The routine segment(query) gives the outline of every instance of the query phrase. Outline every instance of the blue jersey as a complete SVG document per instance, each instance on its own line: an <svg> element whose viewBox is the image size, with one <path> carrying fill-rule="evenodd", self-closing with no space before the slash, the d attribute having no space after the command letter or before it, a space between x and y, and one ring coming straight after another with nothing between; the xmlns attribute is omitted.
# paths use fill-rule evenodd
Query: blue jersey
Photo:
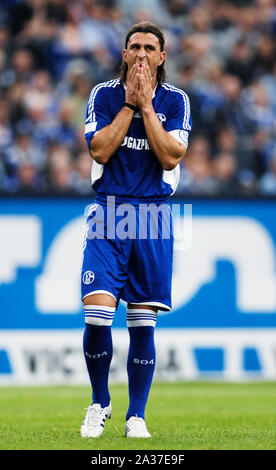
<svg viewBox="0 0 276 470"><path fill-rule="evenodd" d="M164 170L151 148L145 130L142 114L138 111L134 115L127 133L122 143L106 164L102 165L93 160L91 176L93 189L104 196L111 195L133 198L144 198L155 200L170 196L175 190L179 180L179 164L175 169L168 171ZM165 130L187 146L189 133L191 129L190 105L188 97L185 92L165 82L163 85L158 84L153 92L153 107ZM125 87L119 78L99 84L92 89L87 106L85 129L85 136L88 146L91 140L97 132L111 123L122 108L125 101Z"/></svg>

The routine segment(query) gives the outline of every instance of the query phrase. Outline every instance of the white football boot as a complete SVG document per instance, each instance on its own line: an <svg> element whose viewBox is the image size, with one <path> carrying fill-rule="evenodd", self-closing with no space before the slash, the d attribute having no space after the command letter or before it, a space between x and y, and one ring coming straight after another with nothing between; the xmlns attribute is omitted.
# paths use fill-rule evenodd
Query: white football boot
<svg viewBox="0 0 276 470"><path fill-rule="evenodd" d="M102 408L100 404L96 403L88 407L86 415L84 420L82 424L80 432L82 437L100 437L103 432L106 418L111 418L111 414L112 410L111 403L106 407Z"/></svg>
<svg viewBox="0 0 276 470"><path fill-rule="evenodd" d="M125 430L125 436L127 437L140 438L150 438L151 434L147 431L146 425L144 419L140 417L132 416L126 421Z"/></svg>

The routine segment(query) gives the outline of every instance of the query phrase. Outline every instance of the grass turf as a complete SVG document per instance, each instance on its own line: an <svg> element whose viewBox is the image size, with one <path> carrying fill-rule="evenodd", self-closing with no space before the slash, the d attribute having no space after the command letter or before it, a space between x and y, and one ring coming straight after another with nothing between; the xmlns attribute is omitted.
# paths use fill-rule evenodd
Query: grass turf
<svg viewBox="0 0 276 470"><path fill-rule="evenodd" d="M107 420L103 437L96 439L84 439L80 437L79 429L85 414L84 408L89 405L90 391L88 387L71 386L35 387L0 387L0 450L9 450L151 450L276 450L276 382L240 383L209 383L205 382L195 383L185 382L183 383L153 383L147 407L146 421L148 428L152 435L152 439L125 439L124 434L125 415L128 404L127 385L110 385L113 411L111 420Z"/></svg>

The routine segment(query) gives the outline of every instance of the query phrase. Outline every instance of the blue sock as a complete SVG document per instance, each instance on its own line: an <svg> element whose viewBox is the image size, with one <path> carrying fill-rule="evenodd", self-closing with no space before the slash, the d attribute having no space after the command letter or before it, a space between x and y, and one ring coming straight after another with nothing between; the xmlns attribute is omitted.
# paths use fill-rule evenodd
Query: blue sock
<svg viewBox="0 0 276 470"><path fill-rule="evenodd" d="M110 402L110 396L108 386L108 380L110 365L113 353L112 337L111 332L111 326L99 326L88 324L86 324L83 337L83 346L86 363L92 388L92 399L93 403L100 403L102 407L108 406Z"/></svg>
<svg viewBox="0 0 276 470"><path fill-rule="evenodd" d="M127 368L129 387L129 406L126 417L126 421L132 416L137 416L144 419L146 405L151 385L155 367L155 361L156 357L155 353L154 336L154 326L140 326L136 327L128 327L130 342L127 364Z"/></svg>

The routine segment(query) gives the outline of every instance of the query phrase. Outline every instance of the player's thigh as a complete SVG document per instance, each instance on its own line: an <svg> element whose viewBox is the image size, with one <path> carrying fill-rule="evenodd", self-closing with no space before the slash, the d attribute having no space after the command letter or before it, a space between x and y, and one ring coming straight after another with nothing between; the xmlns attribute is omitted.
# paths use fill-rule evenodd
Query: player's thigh
<svg viewBox="0 0 276 470"><path fill-rule="evenodd" d="M168 240L156 240L152 243L147 240L140 242L135 240L135 247L132 252L131 262L128 271L128 279L121 293L121 298L126 301L131 309L136 308L140 309L145 307L152 310L154 306L158 310L162 310L171 311L171 294L172 272L172 241Z"/></svg>
<svg viewBox="0 0 276 470"><path fill-rule="evenodd" d="M128 264L130 248L118 240L100 239L87 239L84 251L81 275L81 293L82 299L85 305L92 304L97 304L109 306L115 305L119 294L128 276ZM101 303L104 298L108 302L104 304Z"/></svg>
<svg viewBox="0 0 276 470"><path fill-rule="evenodd" d="M172 273L173 251L173 239L157 239L155 240L139 240L135 241L129 272L129 278L133 283L146 288L150 290L155 289L161 293L165 288L168 289L171 283Z"/></svg>
<svg viewBox="0 0 276 470"><path fill-rule="evenodd" d="M133 240L130 263L128 269L128 279L121 294L122 299L131 305L141 308L145 306L150 309L157 306L157 310L171 310L171 293L172 273L173 251L173 237L171 212L169 206L165 204L163 213L155 211L153 220L151 220L151 213L147 211L147 236L142 232L144 236L140 236ZM139 234L142 226L143 218L139 219Z"/></svg>

